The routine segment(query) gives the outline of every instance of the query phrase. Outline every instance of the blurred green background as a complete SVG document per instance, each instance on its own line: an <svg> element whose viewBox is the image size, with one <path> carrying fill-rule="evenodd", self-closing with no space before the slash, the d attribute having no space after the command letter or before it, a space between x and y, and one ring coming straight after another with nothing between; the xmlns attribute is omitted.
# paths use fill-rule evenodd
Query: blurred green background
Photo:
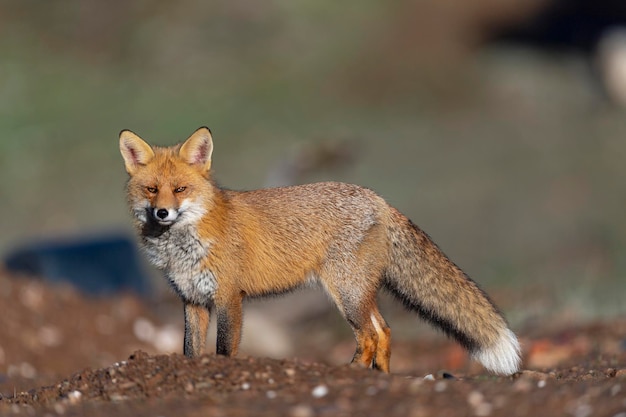
<svg viewBox="0 0 626 417"><path fill-rule="evenodd" d="M125 174L118 148L118 132L128 127L153 144L169 145L183 140L199 126L208 125L214 134L214 174L219 183L233 189L264 187L285 164L305 164L323 149L342 149L338 163L305 169L292 182L335 180L357 183L372 188L428 232L447 254L490 292L496 292L513 317L538 318L548 313L584 319L626 312L624 297L626 215L626 112L608 99L592 69L593 58L579 53L555 52L491 41L499 29L532 15L546 3L539 0L522 5L512 0L482 0L466 5L451 1L348 2L312 1L116 1L76 0L49 2L29 0L0 3L0 252L4 253L18 244L43 238L130 228L124 193Z"/></svg>

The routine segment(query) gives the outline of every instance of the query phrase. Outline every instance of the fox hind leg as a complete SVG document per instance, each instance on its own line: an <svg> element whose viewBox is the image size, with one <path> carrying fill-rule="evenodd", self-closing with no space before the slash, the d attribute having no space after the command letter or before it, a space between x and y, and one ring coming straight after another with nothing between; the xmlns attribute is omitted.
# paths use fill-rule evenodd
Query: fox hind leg
<svg viewBox="0 0 626 417"><path fill-rule="evenodd" d="M391 330L376 307L370 314L370 318L375 329L378 335L378 342L376 351L372 366L373 368L389 373L389 366L391 351Z"/></svg>
<svg viewBox="0 0 626 417"><path fill-rule="evenodd" d="M356 341L356 349L351 363L380 370L389 373L390 345L390 330L378 309L376 302L376 289L360 291L353 287L348 291L342 291L343 288L326 283L325 288L353 330Z"/></svg>
<svg viewBox="0 0 626 417"><path fill-rule="evenodd" d="M356 350L352 362L388 373L391 352L390 347L390 330L378 309L375 303L366 308L359 311L350 310L350 308L344 309L344 313L353 330L357 344Z"/></svg>

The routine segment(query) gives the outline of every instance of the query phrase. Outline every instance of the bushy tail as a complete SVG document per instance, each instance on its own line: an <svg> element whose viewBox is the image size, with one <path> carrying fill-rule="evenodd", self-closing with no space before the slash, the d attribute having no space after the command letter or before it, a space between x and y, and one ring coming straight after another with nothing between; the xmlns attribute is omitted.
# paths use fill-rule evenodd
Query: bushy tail
<svg viewBox="0 0 626 417"><path fill-rule="evenodd" d="M483 291L465 273L446 257L429 236L398 211L392 209L388 235L390 239L390 265L386 271L385 286L411 310L415 311L422 317L455 339L469 351L472 357L480 362L488 369L496 373L509 375L518 371L520 364L520 347L517 339L498 310Z"/></svg>

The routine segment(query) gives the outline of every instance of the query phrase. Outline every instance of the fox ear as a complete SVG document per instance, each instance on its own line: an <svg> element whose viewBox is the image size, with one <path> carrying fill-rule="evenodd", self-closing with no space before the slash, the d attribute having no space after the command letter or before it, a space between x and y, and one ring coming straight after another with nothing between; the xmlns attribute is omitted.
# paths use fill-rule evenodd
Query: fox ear
<svg viewBox="0 0 626 417"><path fill-rule="evenodd" d="M179 151L179 156L185 160L188 164L197 166L204 171L209 171L211 164L211 157L213 149L213 144L210 130L206 127L202 127L197 130L184 142Z"/></svg>
<svg viewBox="0 0 626 417"><path fill-rule="evenodd" d="M124 130L120 132L120 151L124 160L126 171L132 175L139 166L147 164L154 156L154 152L151 146L134 133L129 130Z"/></svg>

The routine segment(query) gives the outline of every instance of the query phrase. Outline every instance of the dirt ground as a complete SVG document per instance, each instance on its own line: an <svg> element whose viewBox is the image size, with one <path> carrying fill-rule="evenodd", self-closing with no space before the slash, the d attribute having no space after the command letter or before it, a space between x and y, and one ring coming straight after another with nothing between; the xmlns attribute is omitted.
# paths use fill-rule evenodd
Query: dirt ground
<svg viewBox="0 0 626 417"><path fill-rule="evenodd" d="M511 377L495 377L469 361L466 354L452 342L436 335L415 340L393 340L392 375L340 365L349 360L354 344L346 336L329 344L329 339L305 330L293 335L299 341L295 354L285 359L241 355L230 359L209 354L191 361L178 353L182 344L179 324L165 321L154 306L131 295L100 299L87 299L68 287L50 287L41 281L14 277L0 272L0 303L4 306L0 315L0 415L53 416L274 416L281 415L297 417L359 415L412 416L603 416L626 417L626 318L574 326L518 329L524 348L524 371ZM173 299L171 308L178 309Z"/></svg>

